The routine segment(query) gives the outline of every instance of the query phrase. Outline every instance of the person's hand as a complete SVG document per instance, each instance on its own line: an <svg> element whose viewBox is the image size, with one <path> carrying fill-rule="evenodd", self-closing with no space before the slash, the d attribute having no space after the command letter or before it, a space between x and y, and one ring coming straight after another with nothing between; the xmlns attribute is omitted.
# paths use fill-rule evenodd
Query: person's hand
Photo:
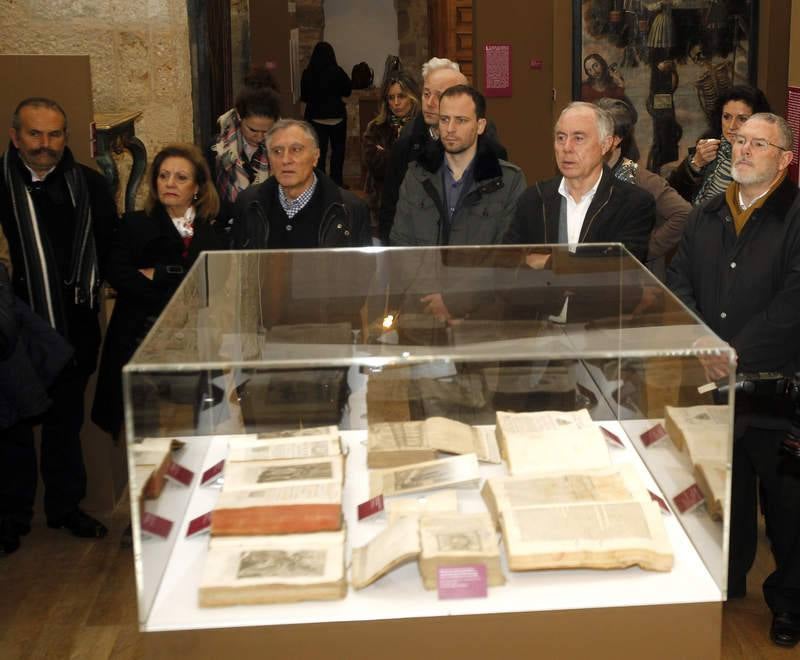
<svg viewBox="0 0 800 660"><path fill-rule="evenodd" d="M730 372L729 358L727 352L719 354L706 354L697 356L704 370L707 379L711 382L719 381L728 377ZM701 349L706 348L719 348L719 340L711 337L702 337L694 342L693 347ZM733 366L735 367L738 358L734 355Z"/></svg>
<svg viewBox="0 0 800 660"><path fill-rule="evenodd" d="M716 158L720 143L720 139L702 139L697 142L696 149L691 161L692 166L697 170L701 169Z"/></svg>
<svg viewBox="0 0 800 660"><path fill-rule="evenodd" d="M153 268L146 268L144 269L139 269L139 272L143 275L150 280L153 280L154 276L155 269Z"/></svg>
<svg viewBox="0 0 800 660"><path fill-rule="evenodd" d="M446 306L440 293L433 293L423 297L419 300L425 305L424 312L433 316L438 320L442 321L446 321L450 320L451 316Z"/></svg>

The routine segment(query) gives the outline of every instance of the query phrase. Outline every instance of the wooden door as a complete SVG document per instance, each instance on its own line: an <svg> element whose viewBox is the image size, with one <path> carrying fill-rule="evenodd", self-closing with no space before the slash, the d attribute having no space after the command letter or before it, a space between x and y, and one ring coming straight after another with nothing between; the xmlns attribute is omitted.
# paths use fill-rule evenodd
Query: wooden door
<svg viewBox="0 0 800 660"><path fill-rule="evenodd" d="M473 0L429 0L429 16L430 52L431 56L448 58L459 63L461 70L472 83L473 79Z"/></svg>

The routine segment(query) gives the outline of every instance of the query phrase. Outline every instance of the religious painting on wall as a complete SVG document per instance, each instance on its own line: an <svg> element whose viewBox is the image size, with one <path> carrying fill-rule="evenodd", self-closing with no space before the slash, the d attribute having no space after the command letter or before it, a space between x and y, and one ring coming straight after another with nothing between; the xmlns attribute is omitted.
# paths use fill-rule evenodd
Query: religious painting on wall
<svg viewBox="0 0 800 660"><path fill-rule="evenodd" d="M639 163L652 171L665 173L687 155L688 151L708 128L718 96L735 84L755 84L758 0L573 0L573 99L592 102L603 97L621 98L632 107L637 118L635 133L639 151Z"/></svg>

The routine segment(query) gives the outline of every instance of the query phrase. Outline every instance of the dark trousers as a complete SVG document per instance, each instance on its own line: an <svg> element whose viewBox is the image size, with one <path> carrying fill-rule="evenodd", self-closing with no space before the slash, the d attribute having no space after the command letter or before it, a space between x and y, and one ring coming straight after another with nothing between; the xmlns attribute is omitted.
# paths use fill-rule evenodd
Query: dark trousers
<svg viewBox="0 0 800 660"><path fill-rule="evenodd" d="M345 156L345 152L347 125L348 120L344 119L335 125L320 124L312 120L312 124L317 134L320 146L320 158L318 166L322 171L327 172L326 161L328 141L331 145L331 162L329 175L337 185L342 186L343 182L343 167Z"/></svg>
<svg viewBox="0 0 800 660"><path fill-rule="evenodd" d="M776 565L775 571L768 576L763 585L764 596L767 604L773 612L788 612L800 614L800 476L796 460L783 455L780 450L785 431L749 427L742 436L734 439L728 587L732 591L744 592L746 575L754 561L757 544L757 491L760 485L764 494L764 512L767 531Z"/></svg>
<svg viewBox="0 0 800 660"><path fill-rule="evenodd" d="M80 433L84 416L84 393L89 377L85 371L69 365L59 376L49 392L53 404L42 418L40 468L45 488L44 509L48 519L57 518L77 507L86 492L86 476L80 439ZM23 421L8 429L0 431L0 463L5 473L0 481L0 515L22 523L31 521L37 482L37 471L33 429L34 423Z"/></svg>

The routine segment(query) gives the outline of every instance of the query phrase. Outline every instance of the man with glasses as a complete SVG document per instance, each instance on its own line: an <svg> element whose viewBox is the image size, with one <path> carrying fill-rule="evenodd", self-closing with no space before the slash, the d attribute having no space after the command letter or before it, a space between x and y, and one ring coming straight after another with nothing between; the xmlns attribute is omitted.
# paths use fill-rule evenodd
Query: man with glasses
<svg viewBox="0 0 800 660"><path fill-rule="evenodd" d="M800 201L796 186L787 177L787 169L792 160L792 132L785 120L769 112L752 115L739 129L732 145L732 182L724 192L692 210L678 251L667 272L667 283L680 299L701 317L710 328L736 350L739 372L780 372L790 375L800 370ZM746 575L754 560L757 541L757 494L760 484L767 529L776 566L763 585L765 599L773 614L770 636L775 644L794 647L800 639L800 477L786 473L786 458L780 453L789 420L777 402L744 401L737 402L734 440L728 588L728 597L743 597L746 592ZM710 381L727 377L726 358L703 357L702 364Z"/></svg>
<svg viewBox="0 0 800 660"><path fill-rule="evenodd" d="M275 124L266 135L266 147L272 176L263 183L249 187L238 196L232 230L233 246L238 249L300 249L305 248L366 246L371 245L369 214L366 204L353 194L338 187L333 180L317 168L320 152L315 131L307 122L283 118Z"/></svg>

